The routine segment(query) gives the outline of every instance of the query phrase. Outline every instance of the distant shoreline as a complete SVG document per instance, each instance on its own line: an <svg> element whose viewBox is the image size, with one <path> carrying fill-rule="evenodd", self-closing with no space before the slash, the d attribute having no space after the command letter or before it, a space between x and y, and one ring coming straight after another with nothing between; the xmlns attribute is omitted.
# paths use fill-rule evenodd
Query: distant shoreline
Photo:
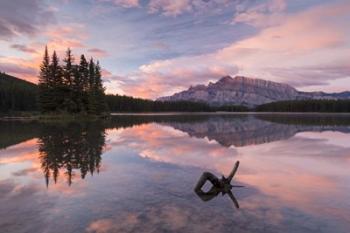
<svg viewBox="0 0 350 233"><path fill-rule="evenodd" d="M138 113L130 112L127 112L123 113L112 113L109 115L114 116L139 116L146 115L144 116L151 115L161 116L164 115L164 116L171 115L339 115L350 116L350 111L349 113L339 112L148 112Z"/></svg>
<svg viewBox="0 0 350 233"><path fill-rule="evenodd" d="M94 117L88 116L85 117L80 115L73 115L69 116L65 115L64 116L58 115L53 115L49 116L45 115L29 115L25 116L17 115L19 116L13 115L4 115L0 116L0 120L6 121L7 120L39 120L37 121L46 120L91 120L111 117L116 116L160 116L183 115L310 115L314 116L315 115L346 116L350 116L350 113L338 112L225 112L221 111L219 112L114 112L107 115Z"/></svg>

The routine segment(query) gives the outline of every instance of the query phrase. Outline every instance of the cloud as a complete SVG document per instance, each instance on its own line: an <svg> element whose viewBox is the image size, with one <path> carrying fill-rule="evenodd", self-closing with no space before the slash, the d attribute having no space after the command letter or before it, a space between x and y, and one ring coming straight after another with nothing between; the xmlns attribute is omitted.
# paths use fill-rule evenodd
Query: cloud
<svg viewBox="0 0 350 233"><path fill-rule="evenodd" d="M257 27L263 27L270 26L278 24L283 20L285 11L287 6L285 0L268 0L270 1L263 2L253 7L249 8L246 6L238 5L236 9L238 13L234 17L233 22L234 24L241 23L245 23Z"/></svg>
<svg viewBox="0 0 350 233"><path fill-rule="evenodd" d="M121 6L126 8L139 7L140 5L140 4L139 0L98 0L96 1L105 2L110 2L118 6Z"/></svg>
<svg viewBox="0 0 350 233"><path fill-rule="evenodd" d="M0 61L0 70L3 72L8 73L15 76L19 78L22 78L28 81L35 82L36 80L37 70L34 68L22 65L18 65L11 63L4 63Z"/></svg>
<svg viewBox="0 0 350 233"><path fill-rule="evenodd" d="M213 81L227 74L235 75L238 71L236 65L228 66L217 64L210 64L200 56L196 57L153 62L148 65L141 66L137 72L121 79L120 87L126 93L132 93L136 96L146 98L156 98L162 95L169 95L173 93L187 88L191 85L196 85L200 83L206 83L210 81Z"/></svg>
<svg viewBox="0 0 350 233"><path fill-rule="evenodd" d="M233 0L235 1L225 0L179 0L175 1L171 0L150 0L149 4L148 5L148 9L150 13L159 13L159 12L166 16L177 16L187 12L201 11L205 11L206 9L210 9L227 6L228 5L232 3L236 3L240 1Z"/></svg>
<svg viewBox="0 0 350 233"><path fill-rule="evenodd" d="M328 85L330 80L339 79L346 77L350 77L350 64L338 64L327 64L318 66L302 67L278 68L274 68L266 69L271 73L277 76L287 78L289 84L295 87L311 86Z"/></svg>
<svg viewBox="0 0 350 233"><path fill-rule="evenodd" d="M13 44L12 43L11 48L13 48L26 53L36 53L38 52L34 49L22 44Z"/></svg>
<svg viewBox="0 0 350 233"><path fill-rule="evenodd" d="M0 40L8 40L16 36L23 35L32 36L39 32L44 27L50 24L55 22L54 10L47 6L44 0L13 0L9 1L0 1Z"/></svg>
<svg viewBox="0 0 350 233"><path fill-rule="evenodd" d="M0 57L0 70L1 70L9 74L26 80L34 83L38 83L38 77L39 69L44 51L45 46L47 44L50 55L55 50L62 60L65 55L67 48L71 48L75 52L83 52L82 49L86 48L85 41L88 37L84 25L75 23L70 23L63 25L57 24L43 30L41 34L45 41L36 40L36 42L30 43L30 46L18 43L10 44L9 46L14 49L27 53L29 57L25 59L12 56Z"/></svg>
<svg viewBox="0 0 350 233"><path fill-rule="evenodd" d="M187 11L187 12L192 11L192 9L191 0L180 0L176 1L168 0L151 0L148 7L149 7L149 11L150 13L163 12L164 15L171 16L175 16Z"/></svg>
<svg viewBox="0 0 350 233"><path fill-rule="evenodd" d="M163 15L168 16L174 17L185 13L204 12L215 9L214 12L224 8L230 5L237 5L243 2L253 2L253 0L175 0L177 1L171 0L150 0L145 4L148 12L152 14L159 13ZM127 8L137 7L141 7L142 5L140 0L95 0L101 2L107 2L115 4L115 5ZM102 10L106 11L107 9Z"/></svg>
<svg viewBox="0 0 350 233"><path fill-rule="evenodd" d="M347 23L350 18L348 14L350 5L342 2L326 4L296 13L284 13L282 21L275 25L265 25L257 34L233 43L223 48L211 53L192 56L185 56L164 60L157 60L139 67L138 71L125 77L119 85L124 92L142 97L153 98L170 94L185 89L194 84L205 84L227 74L232 75L238 74L253 77L288 83L303 88L317 84L326 84L335 80L349 76L348 69L346 64L349 60L350 48L349 38L350 34ZM274 4L266 7L279 12L284 9L283 2L273 0Z"/></svg>
<svg viewBox="0 0 350 233"><path fill-rule="evenodd" d="M92 55L101 58L99 57L104 57L108 56L108 55L107 51L101 49L95 48L90 48L92 49L88 49L88 52L92 54Z"/></svg>
<svg viewBox="0 0 350 233"><path fill-rule="evenodd" d="M47 38L47 42L46 44L50 50L55 50L62 53L68 48L85 48L86 46L83 42L89 38L84 25L75 23L70 23L72 24L58 25L50 28L43 33ZM45 45L41 44L41 49L43 49Z"/></svg>

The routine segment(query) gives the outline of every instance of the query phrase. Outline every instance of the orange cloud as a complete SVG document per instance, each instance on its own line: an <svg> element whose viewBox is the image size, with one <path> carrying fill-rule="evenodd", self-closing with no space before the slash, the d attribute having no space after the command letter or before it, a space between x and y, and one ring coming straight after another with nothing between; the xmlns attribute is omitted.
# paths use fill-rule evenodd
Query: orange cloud
<svg viewBox="0 0 350 233"><path fill-rule="evenodd" d="M23 50L31 52L29 58L7 57L0 57L0 70L15 76L34 83L38 82L39 69L41 64L44 51L46 44L48 47L50 55L55 50L60 58L63 59L67 48L71 48L73 50L73 54L79 52L85 53L81 50L89 47L83 42L88 39L88 35L85 29L85 26L80 24L70 24L63 26L59 25L50 27L50 28L43 32L46 42L41 42L31 43L30 46L23 44L18 45L14 44L11 48L18 50ZM101 49L91 48L86 51L93 56L99 58L107 56L107 52ZM76 59L80 58L77 54Z"/></svg>

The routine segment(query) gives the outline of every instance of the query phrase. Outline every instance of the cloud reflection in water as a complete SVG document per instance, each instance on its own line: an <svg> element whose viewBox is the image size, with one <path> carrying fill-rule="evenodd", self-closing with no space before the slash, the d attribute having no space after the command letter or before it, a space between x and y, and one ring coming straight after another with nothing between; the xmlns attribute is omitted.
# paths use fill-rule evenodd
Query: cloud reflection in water
<svg viewBox="0 0 350 233"><path fill-rule="evenodd" d="M329 119L327 123L310 124L310 119L297 123L287 119L268 119L252 116L234 116L184 117L168 117L133 119L128 116L124 123L119 118L114 122L105 122L98 127L91 125L76 126L75 130L60 126L46 127L47 131L39 130L32 140L27 136L25 142L14 145L10 142L6 142L7 149L0 150L0 203L2 207L0 213L0 227L6 231L19 232L33 231L38 232L180 232L290 232L347 232L350 228L349 184L350 178L348 171L350 151L349 138L349 124L344 123L344 118L338 123ZM204 203L193 192L193 187L204 170L219 174L228 174L236 160L240 160L242 165L236 180L247 187L234 192L242 207L236 212L224 197ZM82 180L86 172L91 172L90 162L96 157L100 157L99 174ZM45 167L50 168L51 177L58 168L57 184L51 183L47 190L45 183ZM71 186L67 185L69 165L75 175ZM15 221L19 221L24 228L16 228ZM319 122L317 117L312 122Z"/></svg>

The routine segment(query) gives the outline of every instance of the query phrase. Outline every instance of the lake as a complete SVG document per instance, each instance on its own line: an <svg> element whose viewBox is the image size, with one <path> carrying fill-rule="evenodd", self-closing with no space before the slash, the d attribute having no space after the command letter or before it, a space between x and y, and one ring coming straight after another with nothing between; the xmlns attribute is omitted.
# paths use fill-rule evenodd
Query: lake
<svg viewBox="0 0 350 233"><path fill-rule="evenodd" d="M115 115L110 120L88 122L48 123L13 121L0 121L0 232L70 233L83 232L237 232L327 232L350 233L350 115L284 114L168 114L158 115L147 114L142 115ZM220 178L230 173L236 161L241 162L231 184L245 186L232 188L232 194L240 208L236 207L229 194L204 196L193 190L203 173L209 172ZM211 187L208 181L202 189L205 194Z"/></svg>

